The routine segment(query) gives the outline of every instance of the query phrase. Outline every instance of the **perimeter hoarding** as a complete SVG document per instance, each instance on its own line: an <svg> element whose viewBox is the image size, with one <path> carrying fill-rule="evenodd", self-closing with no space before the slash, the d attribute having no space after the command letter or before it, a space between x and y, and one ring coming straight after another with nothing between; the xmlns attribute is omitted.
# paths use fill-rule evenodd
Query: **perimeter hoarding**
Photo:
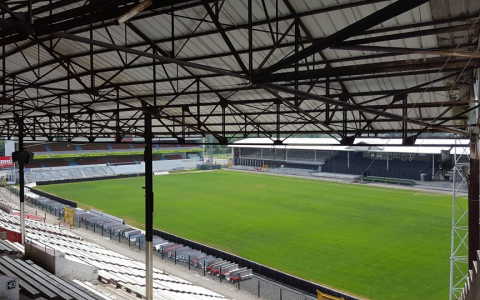
<svg viewBox="0 0 480 300"><path fill-rule="evenodd" d="M15 166L14 165L13 161L11 156L0 156L0 168L11 167Z"/></svg>
<svg viewBox="0 0 480 300"><path fill-rule="evenodd" d="M116 152L82 153L60 154L55 154L35 155L35 159L63 158L91 157L119 156L134 155L143 155L144 151L114 151ZM195 148L193 149L185 149L153 150L151 154L165 154L186 153L199 152L203 152L203 148Z"/></svg>

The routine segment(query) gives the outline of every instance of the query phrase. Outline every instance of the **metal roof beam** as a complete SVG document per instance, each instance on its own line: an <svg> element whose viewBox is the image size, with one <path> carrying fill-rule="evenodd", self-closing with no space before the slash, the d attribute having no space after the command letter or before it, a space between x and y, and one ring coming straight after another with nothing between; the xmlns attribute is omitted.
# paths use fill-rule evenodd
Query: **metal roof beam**
<svg viewBox="0 0 480 300"><path fill-rule="evenodd" d="M414 71L404 72L384 73L368 75L363 75L351 76L349 74L338 77L344 82L359 80L373 79L389 77L419 75L437 73L439 69L422 69ZM119 67L109 67L95 70L96 75L97 74L122 71L128 69L145 68L151 66L151 63L142 63L140 64L123 66ZM198 79L213 78L223 76L220 74L205 74L203 75L192 75L173 78L175 81L188 81ZM134 81L118 83L111 83L102 87L106 89L121 85L123 86L134 85L149 84L153 82L153 79L150 80ZM41 86L45 86L64 81L68 78L65 77L46 80L41 82ZM385 57L390 56L395 56L395 54L388 53L381 55L370 55L359 57L355 57L355 59L368 59ZM343 59L337 59L328 61L332 64L335 63L348 62L354 60L350 58ZM170 82L172 78L160 78L156 80L157 83ZM91 72L89 71L76 73L79 77L90 76ZM460 67L458 68L442 68L446 72L457 71L464 67ZM326 83L326 80L317 80L314 84L322 84ZM330 82L338 82L337 76L330 79ZM299 81L299 85L307 84ZM35 88L43 88L36 84ZM311 81L307 82L310 85ZM304 66L302 63L300 67ZM157 64L158 67L161 64ZM10 76L6 76L7 79ZM46 86L45 89L49 89Z"/></svg>
<svg viewBox="0 0 480 300"><path fill-rule="evenodd" d="M242 75L227 70L189 62L187 62L174 58L163 56L128 48L123 46L115 45L95 40L74 35L66 33L55 33L51 35L52 37L63 38L75 41L81 43L107 48L141 56L157 59L157 60L169 63L171 63L215 73L238 78L245 79L247 78Z"/></svg>
<svg viewBox="0 0 480 300"><path fill-rule="evenodd" d="M278 82L324 78L328 77L382 73L409 71L423 69L428 69L459 68L472 67L480 65L480 59L453 58L446 62L444 58L435 58L419 59L395 61L384 62L371 64L355 65L325 69L321 69L295 72L287 72L279 74L274 74L259 78L254 78L256 84Z"/></svg>
<svg viewBox="0 0 480 300"><path fill-rule="evenodd" d="M295 16L298 23L301 27L304 32L307 36L307 38L310 42L314 43L314 38L310 31L303 21L299 18L297 13L289 1L290 0L283 0L289 11ZM332 68L331 64L323 52L319 51L318 53L326 65L326 68ZM335 78L342 88L342 92L349 93L347 86L342 81L338 75ZM353 97L349 96L348 98L352 103L357 104ZM310 92L315 84L315 80L307 91ZM360 111L360 115L364 120L368 118ZM298 72L298 61L295 66L295 71ZM330 85L330 78L328 78L327 85ZM298 90L298 80L296 80L296 87ZM372 124L370 127L374 132L375 130ZM327 87L330 89L330 86ZM301 104L301 100L299 103ZM308 65L307 68L308 70Z"/></svg>
<svg viewBox="0 0 480 300"><path fill-rule="evenodd" d="M431 49L406 48L396 47L369 46L363 45L359 45L357 46L337 46L331 47L331 49L355 51L362 51L381 52L397 54L421 54L438 56L443 57L460 57L465 58L480 59L480 54L475 52L455 51L451 51Z"/></svg>
<svg viewBox="0 0 480 300"><path fill-rule="evenodd" d="M247 137L250 135L257 137L258 133L267 136L265 137L271 136L270 137L276 134L276 130L270 130L263 132L259 132L250 129L256 129L252 126L248 130L247 134L243 137ZM174 132L178 135L185 135L185 137L198 137L200 134L196 132L188 131L178 131ZM104 137L110 137L114 136L115 132L113 131L108 131L104 130L99 134L97 138ZM155 137L165 136L166 137L172 137L169 131L155 131L154 133ZM379 134L387 134L398 133L395 129L390 129L386 130L380 129L376 131ZM225 133L227 136L231 136L241 134L245 134L234 130L226 130ZM318 134L323 133L319 130L302 130L302 134ZM298 133L298 131L294 130L282 130L282 134L286 135ZM135 130L126 134L140 136L143 134ZM220 135L224 133L223 131L219 130L212 130L211 133L213 134ZM450 147L452 145L442 144L433 145L429 144L429 146L433 147L437 146L438 147L442 146L446 147ZM6 131L0 132L0 137L7 137L11 138L12 136L8 136ZM445 132L437 129L432 129L429 133L441 133ZM71 134L70 137L85 137L85 134ZM406 133L414 133L418 131L415 129L408 129ZM65 135L58 135L52 135L52 138L59 137L65 137ZM347 133L351 134L356 132L356 130L347 130ZM372 145L373 144L369 146L385 146L385 144ZM41 136L41 132L37 130L37 136ZM404 145L395 145L396 146L401 147ZM338 144L331 146L340 146ZM273 145L273 141L272 143L267 145ZM457 147L461 147L459 144Z"/></svg>
<svg viewBox="0 0 480 300"><path fill-rule="evenodd" d="M425 31L414 31L408 34L415 37L432 34L438 34L446 32L453 32L465 30L465 26L452 26L437 28ZM8 74L7 78L20 75L24 73L31 72L37 69L49 66L58 62L52 60ZM330 63L345 62L347 61L362 60L369 58L380 58L382 57L395 56L391 53L380 54L330 60ZM203 60L231 56L232 52L227 52L210 55L206 55L182 59L188 62L199 60ZM293 41L275 46L275 45L260 47L252 49L253 52L258 52L267 51L277 47L278 49L287 47L291 47L295 45ZM77 54L65 55L66 59L72 59L91 55L90 52L83 52ZM107 53L119 50L115 50L107 48L93 50L93 54L98 54ZM133 49L134 48L146 46L150 43L145 42L141 42L125 46ZM12 54L26 49L25 47L21 46L6 54L7 57ZM391 40L395 38L401 38L401 36L394 36L390 37L386 35L379 37L384 41ZM143 64L139 64L137 65L128 66L124 68L131 68L144 67L149 65ZM168 42L166 39L152 41L156 44L159 44ZM244 49L236 51L240 54L245 54L249 52L248 49ZM117 71L122 67L114 67L104 70ZM314 65L320 65L325 64L325 61L317 61ZM177 41L190 36L190 35L175 38ZM393 30L397 29L399 30L403 27L401 26L390 28ZM299 68L307 65L300 63ZM364 33L366 34L370 34L370 30ZM316 39L313 41L319 41L322 39ZM304 41L308 44L311 41ZM44 41L40 37L39 41ZM445 49L437 49L440 50L447 50Z"/></svg>
<svg viewBox="0 0 480 300"><path fill-rule="evenodd" d="M436 126L432 126L432 124L399 115L384 111L364 107L360 105L356 105L349 103L322 96L288 88L277 85L271 84L267 84L262 87L289 94L296 95L301 97L313 99L329 104L360 111L370 114L391 118L392 120L403 121L420 126L434 128L448 133L452 133L459 134L466 137L469 133L465 131Z"/></svg>
<svg viewBox="0 0 480 300"><path fill-rule="evenodd" d="M167 53L162 49L146 35L138 28L131 22L130 21L127 25L131 29L146 42L155 50L157 51L164 56L167 56ZM220 101L225 100L226 100L225 97L220 94L215 90L213 89L204 81L201 78L197 77L198 78L194 78L199 81L198 82L203 84L206 87L213 93L217 95L218 98L219 96ZM195 75L188 67L190 66L185 65L181 65L181 66L186 72L192 76L196 76ZM192 92L197 95L197 98L199 96L200 92L199 90ZM179 96L178 92L174 92L176 93L175 97ZM197 123L202 123L200 119L199 120L198 118ZM187 92L185 91L181 94L186 94ZM157 98L157 95L152 96ZM259 125L259 129L261 128Z"/></svg>
<svg viewBox="0 0 480 300"><path fill-rule="evenodd" d="M243 61L237 52L236 48L233 45L221 24L220 23L218 17L218 11L216 16L210 7L208 1L202 0L203 5L211 19L215 25L218 31L222 37L225 43L228 47L233 55L238 64L241 68L244 74L249 74L249 71L245 65Z"/></svg>
<svg viewBox="0 0 480 300"><path fill-rule="evenodd" d="M415 103L407 103L405 107L418 109L425 108L431 108L440 106L445 107L450 107L462 105L468 105L471 101L449 101L443 102L435 101L437 102ZM190 107L204 107L219 106L222 102L201 102L203 103L180 104L158 105L157 110ZM273 103L278 99L274 98L263 98L265 99L251 100L229 100L228 103L235 105L246 105L269 104ZM125 107L127 108L111 109L98 109L94 111L98 113L127 112L138 111L138 109L134 107ZM388 103L390 104L372 105L364 106L373 109L400 109L404 107L404 105ZM81 110L83 107L84 103L71 103L71 109L79 108L79 111L74 111L73 114L89 114L89 112ZM316 108L318 109L305 109L304 111L308 113L324 113L328 110ZM42 108L51 110L61 108L58 104L54 105L42 105ZM208 113L210 114L200 114L200 117L215 116L223 116L220 114ZM296 110L282 111L282 114L287 114L298 113L297 109ZM259 113L254 111L255 112L244 112L243 115L256 115ZM295 97L281 97L287 101L294 101ZM267 115L270 114L274 114L277 112L273 112L266 110L261 113ZM182 117L179 115L169 115L170 117L177 118ZM2 112L12 112L12 109L6 109ZM236 114L226 113L225 116L232 116Z"/></svg>
<svg viewBox="0 0 480 300"><path fill-rule="evenodd" d="M313 120L306 120L303 118L288 116L289 121L280 121L280 125L315 125L317 121ZM427 122L435 121L442 122L447 122L455 120L465 120L468 118L464 116L454 116L456 117L440 118L420 118L419 120ZM254 126L251 122L229 122L221 123L215 122L217 123L205 123L205 125L212 126ZM119 128L126 127L132 129L134 125L133 123L143 120L143 116L134 116L136 117L125 118L121 118L120 121L127 121ZM47 121L35 121L35 120L43 117L33 116L31 117L25 117L26 120L34 120L35 124L45 125L50 123ZM278 123L271 121L264 121L262 122L257 122L256 124L267 126L275 125ZM180 124L174 124L169 126L160 124L153 127L163 128L161 127L170 127L169 129L176 127L184 127ZM399 121L394 121L391 119L377 119L376 122L383 123L390 123L395 122L399 123ZM330 124L338 124L338 126L342 125L345 121L340 119L341 120L332 120ZM469 125L457 125L453 124L448 126L454 128L465 128ZM111 118L105 119L95 119L99 122L112 122ZM346 124L354 124L358 122L358 120L347 120ZM185 117L197 121L196 115L190 115ZM238 114L233 114L226 114L226 116L238 116ZM9 118L0 118L0 121L4 121ZM94 125L93 128L101 128L101 126L96 127ZM218 117L223 116L220 113ZM73 125L71 128L76 129ZM162 118L158 118L159 122ZM284 116L283 111L281 116ZM181 117L180 115L175 117ZM243 132L240 129L239 132Z"/></svg>
<svg viewBox="0 0 480 300"><path fill-rule="evenodd" d="M315 43L301 51L282 60L258 73L257 76L260 77L267 75L293 64L316 53L348 39L356 34L363 33L368 29L380 24L429 1L430 0L418 0L414 1L408 0L398 0L398 1L383 8L358 21L327 37L321 41Z"/></svg>
<svg viewBox="0 0 480 300"><path fill-rule="evenodd" d="M259 87L253 86L246 86L244 87L240 87L221 89L201 90L197 92L196 90L186 91L179 93L174 92L160 93L155 94L151 93L147 94L135 95L131 93L126 96L122 96L118 99L121 101L130 100L141 98L166 97L171 97L201 94L214 94L218 96L221 93L233 93L241 91L248 91L260 89ZM351 98L352 97L383 96L403 92L405 89L400 89L396 90L380 90L361 92L350 93ZM449 86L431 86L433 87L421 88L413 88L409 89L409 93L438 92L455 90L459 87ZM37 97L34 99L48 99L53 97L66 96L69 94L64 94L56 93L58 94ZM97 100L95 103L107 103L113 101L113 99ZM330 97L335 98L339 98L341 94L331 94ZM28 101L29 98L17 98L17 101ZM292 84L282 85L285 86L292 86ZM77 94L73 90L71 94ZM81 90L78 94L84 94ZM305 83L301 85L306 85L309 83Z"/></svg>

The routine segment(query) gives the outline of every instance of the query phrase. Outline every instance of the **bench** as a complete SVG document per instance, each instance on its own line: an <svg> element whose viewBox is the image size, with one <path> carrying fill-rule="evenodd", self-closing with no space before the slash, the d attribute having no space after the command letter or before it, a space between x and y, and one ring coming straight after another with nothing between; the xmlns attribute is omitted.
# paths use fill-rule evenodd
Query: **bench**
<svg viewBox="0 0 480 300"><path fill-rule="evenodd" d="M360 180L364 182L376 182L394 184L403 185L407 185L412 186L416 184L414 180L402 179L389 178L379 177L368 176L366 177L362 177Z"/></svg>

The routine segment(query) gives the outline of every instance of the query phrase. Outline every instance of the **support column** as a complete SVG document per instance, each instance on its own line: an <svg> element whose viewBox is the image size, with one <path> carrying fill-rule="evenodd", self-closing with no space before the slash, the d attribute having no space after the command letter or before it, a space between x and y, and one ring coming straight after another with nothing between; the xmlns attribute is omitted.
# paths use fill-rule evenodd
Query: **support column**
<svg viewBox="0 0 480 300"><path fill-rule="evenodd" d="M432 154L432 176L431 180L434 181L435 179L435 154Z"/></svg>
<svg viewBox="0 0 480 300"><path fill-rule="evenodd" d="M146 300L153 300L153 209L154 211L153 203L154 199L153 190L153 177L152 154L152 117L150 113L144 113L145 133L145 149L144 153L145 173L145 196L146 224L145 222L146 230L146 272Z"/></svg>
<svg viewBox="0 0 480 300"><path fill-rule="evenodd" d="M25 245L25 238L26 234L25 227L25 202L24 204L25 199L24 190L25 186L24 173L24 164L21 160L18 162L19 168L19 181L20 189L19 193L20 203L20 221L21 237L21 241L22 245ZM18 129L19 147L18 151L24 151L24 145L23 140L24 136L24 122L23 118L18 117Z"/></svg>
<svg viewBox="0 0 480 300"><path fill-rule="evenodd" d="M480 220L479 193L479 165L478 142L478 134L474 129L470 141L470 170L468 192L468 225L469 249L468 253L469 269L473 270L473 262L477 260L477 252L480 248L480 231L479 224Z"/></svg>

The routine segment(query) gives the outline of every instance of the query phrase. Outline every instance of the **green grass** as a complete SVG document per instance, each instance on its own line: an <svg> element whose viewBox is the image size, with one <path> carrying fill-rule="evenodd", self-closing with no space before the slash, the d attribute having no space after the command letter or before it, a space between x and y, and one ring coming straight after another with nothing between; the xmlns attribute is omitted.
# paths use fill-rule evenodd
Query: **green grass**
<svg viewBox="0 0 480 300"><path fill-rule="evenodd" d="M363 297L373 299L446 299L448 295L451 212L451 195L425 194L417 191L401 190L326 182L293 178L225 171L214 171L166 175L154 177L155 197L154 227L200 242L205 243L286 272ZM76 201L84 207L93 207L126 219L128 224L137 225L144 223L144 194L142 188L144 178L135 178L44 186L38 186L42 190Z"/></svg>

